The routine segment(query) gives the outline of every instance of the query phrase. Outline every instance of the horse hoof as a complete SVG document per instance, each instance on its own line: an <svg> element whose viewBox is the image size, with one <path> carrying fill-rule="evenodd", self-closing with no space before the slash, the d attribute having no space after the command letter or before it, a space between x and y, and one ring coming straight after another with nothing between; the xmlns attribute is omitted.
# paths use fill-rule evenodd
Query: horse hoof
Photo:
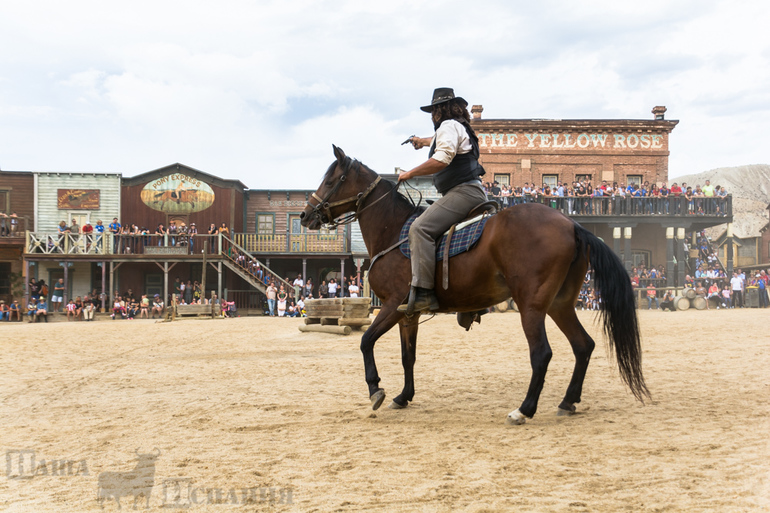
<svg viewBox="0 0 770 513"><path fill-rule="evenodd" d="M395 401L392 401L388 407L390 409L404 409L408 406L406 405L402 405L398 403L394 400Z"/></svg>
<svg viewBox="0 0 770 513"><path fill-rule="evenodd" d="M506 421L506 424L511 425L523 425L526 421L526 416L524 415L518 409L508 414Z"/></svg>
<svg viewBox="0 0 770 513"><path fill-rule="evenodd" d="M375 393L370 396L370 400L372 404L372 409L377 410L381 405L385 399L386 395L383 389L378 389Z"/></svg>
<svg viewBox="0 0 770 513"><path fill-rule="evenodd" d="M575 414L576 412L576 407L573 403L573 405L565 405L569 407L568 408L564 408L561 404L557 409L557 416L570 416Z"/></svg>

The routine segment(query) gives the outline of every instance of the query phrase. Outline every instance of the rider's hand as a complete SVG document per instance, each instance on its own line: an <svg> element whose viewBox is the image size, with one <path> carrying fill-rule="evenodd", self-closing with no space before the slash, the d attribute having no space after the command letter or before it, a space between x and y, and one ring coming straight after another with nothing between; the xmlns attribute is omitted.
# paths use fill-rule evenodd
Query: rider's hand
<svg viewBox="0 0 770 513"><path fill-rule="evenodd" d="M407 180L411 178L410 172L403 172L405 173L400 173L397 178L398 178L398 182L406 181Z"/></svg>

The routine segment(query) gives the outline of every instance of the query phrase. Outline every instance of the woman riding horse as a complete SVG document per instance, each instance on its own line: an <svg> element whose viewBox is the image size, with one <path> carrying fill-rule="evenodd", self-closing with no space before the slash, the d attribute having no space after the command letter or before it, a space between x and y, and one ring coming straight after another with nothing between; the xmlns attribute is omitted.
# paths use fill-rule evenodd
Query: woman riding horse
<svg viewBox="0 0 770 513"><path fill-rule="evenodd" d="M421 107L422 112L430 112L436 133L432 138L409 138L415 149L430 146L429 159L413 169L398 176L399 183L417 176L433 175L434 185L442 197L431 205L412 224L409 231L409 240L412 274L409 300L398 307L398 311L412 315L414 311L438 310L439 304L434 291L436 240L454 224L466 218L469 212L487 199L479 178L485 171L479 163L479 141L470 123L471 118L467 110L467 103L463 98L455 96L452 88L438 88L434 90L431 105Z"/></svg>
<svg viewBox="0 0 770 513"><path fill-rule="evenodd" d="M621 378L639 401L649 395L642 372L640 336L633 292L628 275L617 255L596 236L558 211L540 204L524 204L505 209L489 219L479 240L472 249L453 257L448 272L450 288L434 288L442 312L473 312L512 298L519 307L522 326L528 342L532 374L526 396L518 409L508 414L507 423L520 424L535 414L552 353L545 331L545 316L550 316L570 342L575 358L573 373L565 395L558 407L559 414L572 414L581 400L583 382L595 343L582 326L575 311L575 304L590 262L596 289L601 296L600 313L610 352L615 354ZM334 147L336 160L330 165L317 191L313 193L301 215L301 223L310 230L358 221L370 257L369 284L382 303L380 312L362 337L361 344L372 409L378 409L385 399L374 357L374 343L395 325L399 324L404 372L404 388L391 404L391 408L406 408L414 396L414 365L420 311L409 317L397 308L409 291L412 271L409 260L395 249L401 244L400 230L415 209L393 183L383 180L368 167L346 156L340 148ZM435 270L437 281L443 281L443 265Z"/></svg>

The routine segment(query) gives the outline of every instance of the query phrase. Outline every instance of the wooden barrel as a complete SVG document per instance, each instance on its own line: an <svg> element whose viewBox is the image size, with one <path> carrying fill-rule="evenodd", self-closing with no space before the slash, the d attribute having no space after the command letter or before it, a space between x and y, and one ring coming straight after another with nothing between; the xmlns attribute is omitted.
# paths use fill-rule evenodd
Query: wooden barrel
<svg viewBox="0 0 770 513"><path fill-rule="evenodd" d="M700 296L696 296L696 297L690 300L691 304L691 306L695 308L697 310L702 310L706 309L707 305L707 301L706 298Z"/></svg>
<svg viewBox="0 0 770 513"><path fill-rule="evenodd" d="M496 311L501 312L505 312L509 309L509 305L507 300L500 303L495 306Z"/></svg>
<svg viewBox="0 0 770 513"><path fill-rule="evenodd" d="M684 296L689 299L694 299L697 295L696 296L696 291L692 288L685 288L683 291L683 296Z"/></svg>
<svg viewBox="0 0 770 513"><path fill-rule="evenodd" d="M690 305L690 301L688 298L681 296L677 296L673 298L673 305L676 310L684 311L689 309Z"/></svg>

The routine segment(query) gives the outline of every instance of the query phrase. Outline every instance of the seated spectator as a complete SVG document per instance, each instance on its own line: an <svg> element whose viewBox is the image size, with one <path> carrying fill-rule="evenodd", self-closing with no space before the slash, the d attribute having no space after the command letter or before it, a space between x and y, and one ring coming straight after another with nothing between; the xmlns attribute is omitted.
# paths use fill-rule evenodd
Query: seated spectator
<svg viewBox="0 0 770 513"><path fill-rule="evenodd" d="M35 313L37 306L38 299L36 298L31 298L27 306L27 316L29 317L29 321L27 322L31 323L34 322L35 318Z"/></svg>
<svg viewBox="0 0 770 513"><path fill-rule="evenodd" d="M127 306L127 315L128 319L133 320L138 316L140 311L139 304L136 300L132 300Z"/></svg>
<svg viewBox="0 0 770 513"><path fill-rule="evenodd" d="M17 321L21 322L21 307L18 302L18 300L14 300L11 304L9 308L9 314L8 321L12 320L15 315Z"/></svg>
<svg viewBox="0 0 770 513"><path fill-rule="evenodd" d="M647 287L648 310L652 308L653 301L655 304L656 309L659 309L660 307L657 297L657 292L652 282L650 282Z"/></svg>
<svg viewBox="0 0 770 513"><path fill-rule="evenodd" d="M83 316L83 309L84 305L81 297L77 295L75 302L75 309L76 319L78 320L82 320Z"/></svg>
<svg viewBox="0 0 770 513"><path fill-rule="evenodd" d="M141 298L140 307L140 318L143 317L149 319L149 314L150 302L146 295L143 294Z"/></svg>
<svg viewBox="0 0 770 513"><path fill-rule="evenodd" d="M125 303L121 296L116 296L113 303L113 307L111 317L113 320L117 318L126 318L127 311L126 313Z"/></svg>
<svg viewBox="0 0 770 513"><path fill-rule="evenodd" d="M724 308L733 308L732 301L732 292L729 284L725 284L723 290L722 289L721 306Z"/></svg>
<svg viewBox="0 0 770 513"><path fill-rule="evenodd" d="M45 320L46 324L48 321L47 312L47 305L45 300L45 296L41 296L37 303L35 313L35 322L38 322L41 317Z"/></svg>
<svg viewBox="0 0 770 513"><path fill-rule="evenodd" d="M153 301L153 305L151 311L152 319L155 319L156 312L159 318L162 318L164 307L164 301L160 298L159 294L155 294Z"/></svg>
<svg viewBox="0 0 770 513"><path fill-rule="evenodd" d="M88 294L83 302L83 307L82 314L85 321L93 321L95 310L96 312L96 307L92 298Z"/></svg>
<svg viewBox="0 0 770 513"><path fill-rule="evenodd" d="M716 305L717 309L719 309L720 302L719 297L719 287L716 282L712 282L708 290L707 297L707 309L710 309L710 304L713 298Z"/></svg>
<svg viewBox="0 0 770 513"><path fill-rule="evenodd" d="M8 320L10 312L9 309L4 300L0 300L0 321L4 320Z"/></svg>
<svg viewBox="0 0 770 513"><path fill-rule="evenodd" d="M69 321L77 319L76 318L76 307L74 299L70 299L66 307L67 320Z"/></svg>

